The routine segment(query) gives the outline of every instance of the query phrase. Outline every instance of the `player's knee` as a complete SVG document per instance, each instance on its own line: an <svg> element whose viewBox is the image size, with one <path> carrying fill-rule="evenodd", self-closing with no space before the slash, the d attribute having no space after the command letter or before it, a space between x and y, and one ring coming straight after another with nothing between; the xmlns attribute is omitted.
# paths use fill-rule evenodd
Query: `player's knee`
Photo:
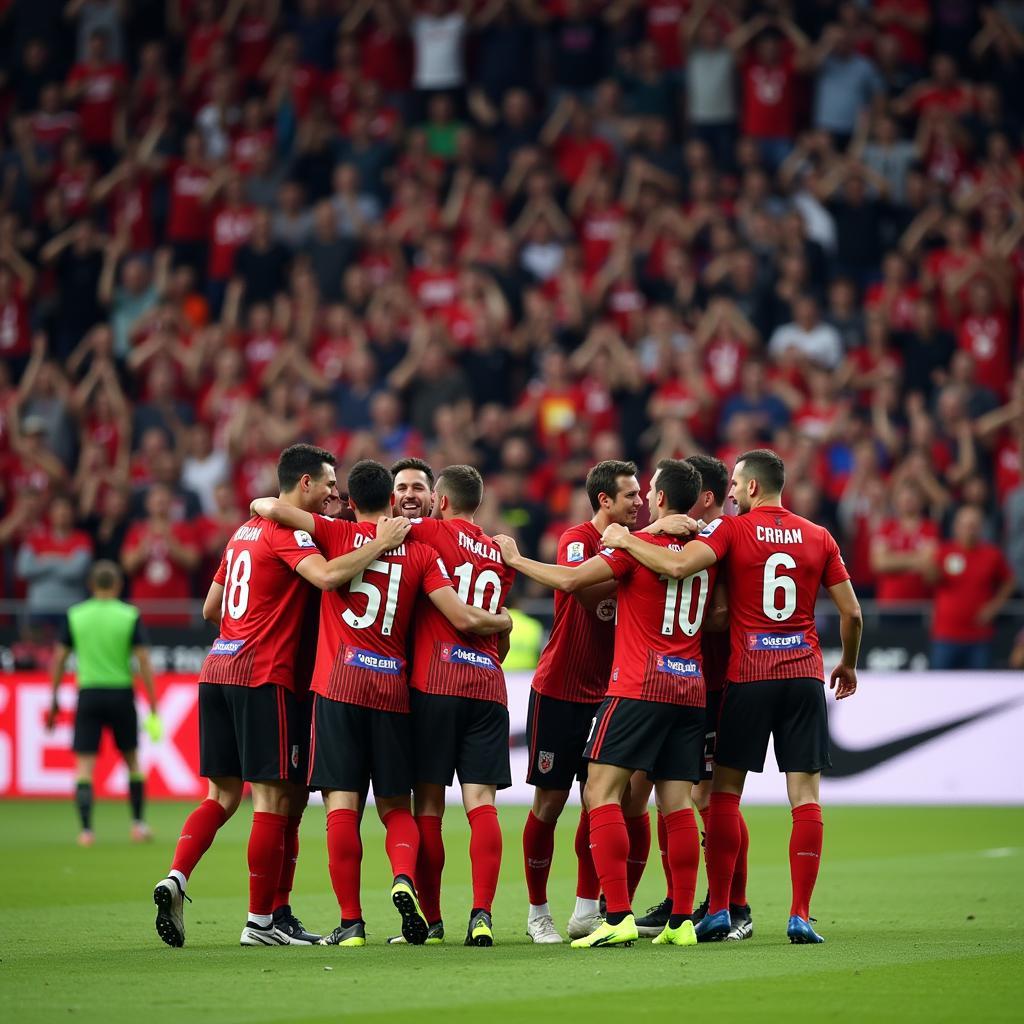
<svg viewBox="0 0 1024 1024"><path fill-rule="evenodd" d="M254 783L252 787L253 801L253 808L255 812L282 815L288 815L290 803L290 788L288 783L279 782L271 783Z"/></svg>
<svg viewBox="0 0 1024 1024"><path fill-rule="evenodd" d="M229 818L236 812L241 801L243 786L242 779L219 779L217 780L210 780L207 798L214 800L220 804Z"/></svg>
<svg viewBox="0 0 1024 1024"><path fill-rule="evenodd" d="M533 812L535 817L547 824L552 824L557 821L568 799L569 791L535 789Z"/></svg>

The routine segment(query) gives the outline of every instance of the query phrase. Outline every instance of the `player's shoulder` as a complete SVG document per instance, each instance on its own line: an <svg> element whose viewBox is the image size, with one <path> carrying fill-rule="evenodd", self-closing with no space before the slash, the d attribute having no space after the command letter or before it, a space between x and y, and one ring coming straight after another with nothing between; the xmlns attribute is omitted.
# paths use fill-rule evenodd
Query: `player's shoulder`
<svg viewBox="0 0 1024 1024"><path fill-rule="evenodd" d="M560 534L558 543L559 549L565 551L566 560L570 563L580 563L586 560L601 549L600 534L591 521L588 520L568 527Z"/></svg>

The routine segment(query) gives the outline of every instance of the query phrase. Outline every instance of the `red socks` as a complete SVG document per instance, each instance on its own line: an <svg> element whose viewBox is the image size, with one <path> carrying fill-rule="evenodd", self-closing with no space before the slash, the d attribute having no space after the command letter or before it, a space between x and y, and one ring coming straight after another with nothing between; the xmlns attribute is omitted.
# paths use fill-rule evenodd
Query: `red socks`
<svg viewBox="0 0 1024 1024"><path fill-rule="evenodd" d="M330 878L339 905L342 921L356 921L362 918L360 902L360 880L362 848L359 832L359 813L354 810L334 810L327 813L327 842Z"/></svg>
<svg viewBox="0 0 1024 1024"><path fill-rule="evenodd" d="M404 875L412 880L415 876L419 843L419 832L410 810L406 808L396 808L383 816L382 821L386 829L385 848L394 876Z"/></svg>
<svg viewBox="0 0 1024 1024"><path fill-rule="evenodd" d="M668 856L672 886L672 915L687 915L692 913L700 858L699 834L692 809L686 808L664 816L664 826L668 843Z"/></svg>
<svg viewBox="0 0 1024 1024"><path fill-rule="evenodd" d="M664 816L658 810L657 815L657 833L662 866L666 881L666 899L672 899L673 884L668 849L668 834L666 829Z"/></svg>
<svg viewBox="0 0 1024 1024"><path fill-rule="evenodd" d="M190 814L184 823L176 848L171 868L182 873L187 880L195 867L212 843L218 830L227 821L227 813L216 800L206 799Z"/></svg>
<svg viewBox="0 0 1024 1024"><path fill-rule="evenodd" d="M610 804L591 809L589 813L591 848L594 862L606 900L608 913L628 913L631 908L627 877L627 862L630 850L630 838L620 804Z"/></svg>
<svg viewBox="0 0 1024 1024"><path fill-rule="evenodd" d="M710 806L707 814L706 853L710 900L709 913L715 913L729 907L734 871L741 843L741 817L739 809L740 795L715 791L711 796Z"/></svg>
<svg viewBox="0 0 1024 1024"><path fill-rule="evenodd" d="M265 812L254 812L248 847L249 887L249 912L256 915L271 915L279 880L281 876L287 816Z"/></svg>
<svg viewBox="0 0 1024 1024"><path fill-rule="evenodd" d="M490 912L498 881L502 852L502 837L496 807L492 805L483 805L475 808L467 814L471 832L469 852L471 863L473 894L473 908Z"/></svg>
<svg viewBox="0 0 1024 1024"><path fill-rule="evenodd" d="M626 828L629 839L629 852L627 862L627 880L629 895L631 902L644 872L649 855L651 843L650 813L645 810L640 816L624 818Z"/></svg>
<svg viewBox="0 0 1024 1024"><path fill-rule="evenodd" d="M290 903L290 895L293 885L299 847L299 830L302 819L301 815L288 817L284 838L284 857L274 903L274 910Z"/></svg>
<svg viewBox="0 0 1024 1024"><path fill-rule="evenodd" d="M821 807L816 803L799 805L791 810L793 822L789 850L793 896L790 913L808 920L810 900L819 870L823 838L823 827Z"/></svg>
<svg viewBox="0 0 1024 1024"><path fill-rule="evenodd" d="M555 824L542 821L530 811L523 831L523 848L525 873L530 905L539 906L547 902L547 885L554 849Z"/></svg>
<svg viewBox="0 0 1024 1024"><path fill-rule="evenodd" d="M445 852L442 835L442 820L439 816L427 815L417 815L415 819L419 834L419 849L417 858L415 879L418 898L423 912L429 923L434 923L441 920L440 897L441 878L445 862Z"/></svg>
<svg viewBox="0 0 1024 1024"><path fill-rule="evenodd" d="M748 855L749 845L749 832L744 818L740 812L739 816L740 830L740 844L734 869L731 887L730 904L741 907L747 904L746 889Z"/></svg>
<svg viewBox="0 0 1024 1024"><path fill-rule="evenodd" d="M581 812L575 838L575 850L578 866L578 877L576 894L578 898L598 901L600 894L600 883L594 863L590 842L590 818L588 813L584 808Z"/></svg>

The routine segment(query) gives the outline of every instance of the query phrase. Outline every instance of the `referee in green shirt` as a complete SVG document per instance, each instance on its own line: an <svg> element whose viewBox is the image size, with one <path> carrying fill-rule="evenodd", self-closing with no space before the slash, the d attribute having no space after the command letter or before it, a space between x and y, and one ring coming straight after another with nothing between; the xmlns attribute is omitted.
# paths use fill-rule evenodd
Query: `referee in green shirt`
<svg viewBox="0 0 1024 1024"><path fill-rule="evenodd" d="M133 655L148 696L151 710L145 725L153 741L159 740L161 729L156 713L156 699L152 669L144 630L138 609L119 599L123 584L121 569L112 561L95 562L88 577L92 597L71 607L66 616L52 666L52 701L46 728L52 729L58 713L58 692L70 653L76 653L79 695L76 712L73 747L76 757L77 782L75 800L82 825L78 845L92 846L93 776L103 728L109 728L129 770L129 794L132 817L131 839L146 842L152 834L143 820L143 780L137 756L138 726L133 687Z"/></svg>

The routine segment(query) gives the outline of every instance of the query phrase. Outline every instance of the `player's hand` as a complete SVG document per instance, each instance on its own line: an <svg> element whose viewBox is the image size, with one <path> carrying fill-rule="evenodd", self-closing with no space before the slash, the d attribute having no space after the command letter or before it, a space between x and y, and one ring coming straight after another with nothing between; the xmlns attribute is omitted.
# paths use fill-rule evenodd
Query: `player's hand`
<svg viewBox="0 0 1024 1024"><path fill-rule="evenodd" d="M514 567L514 563L521 557L516 542L512 537L505 535L496 535L493 539L498 546L504 560L507 565Z"/></svg>
<svg viewBox="0 0 1024 1024"><path fill-rule="evenodd" d="M162 739L163 733L163 725L158 715L155 710L151 710L147 715L144 721L144 727L149 738L154 743L158 743Z"/></svg>
<svg viewBox="0 0 1024 1024"><path fill-rule="evenodd" d="M832 672L830 680L830 688L836 691L835 696L838 701L854 694L857 688L857 674L856 669L839 663Z"/></svg>
<svg viewBox="0 0 1024 1024"><path fill-rule="evenodd" d="M55 725L59 710L58 700L55 696L47 713L45 720L45 727L47 732L51 732Z"/></svg>
<svg viewBox="0 0 1024 1024"><path fill-rule="evenodd" d="M514 625L514 623L511 617L509 609L503 605L498 611L497 616L507 618L508 622L508 627L504 632L506 635L510 633Z"/></svg>
<svg viewBox="0 0 1024 1024"><path fill-rule="evenodd" d="M660 532L677 536L691 536L699 532L702 527L699 521L695 520L689 516L681 514L672 514L659 519Z"/></svg>
<svg viewBox="0 0 1024 1024"><path fill-rule="evenodd" d="M273 497L265 497L254 499L250 504L250 515L272 520L272 512L277 499Z"/></svg>
<svg viewBox="0 0 1024 1024"><path fill-rule="evenodd" d="M605 530L602 535L601 542L604 547L615 548L625 548L631 532L624 526L620 524L611 524Z"/></svg>
<svg viewBox="0 0 1024 1024"><path fill-rule="evenodd" d="M405 539L411 527L410 520L402 515L394 517L379 517L377 525L377 538L385 544L385 550L389 551L401 545Z"/></svg>

